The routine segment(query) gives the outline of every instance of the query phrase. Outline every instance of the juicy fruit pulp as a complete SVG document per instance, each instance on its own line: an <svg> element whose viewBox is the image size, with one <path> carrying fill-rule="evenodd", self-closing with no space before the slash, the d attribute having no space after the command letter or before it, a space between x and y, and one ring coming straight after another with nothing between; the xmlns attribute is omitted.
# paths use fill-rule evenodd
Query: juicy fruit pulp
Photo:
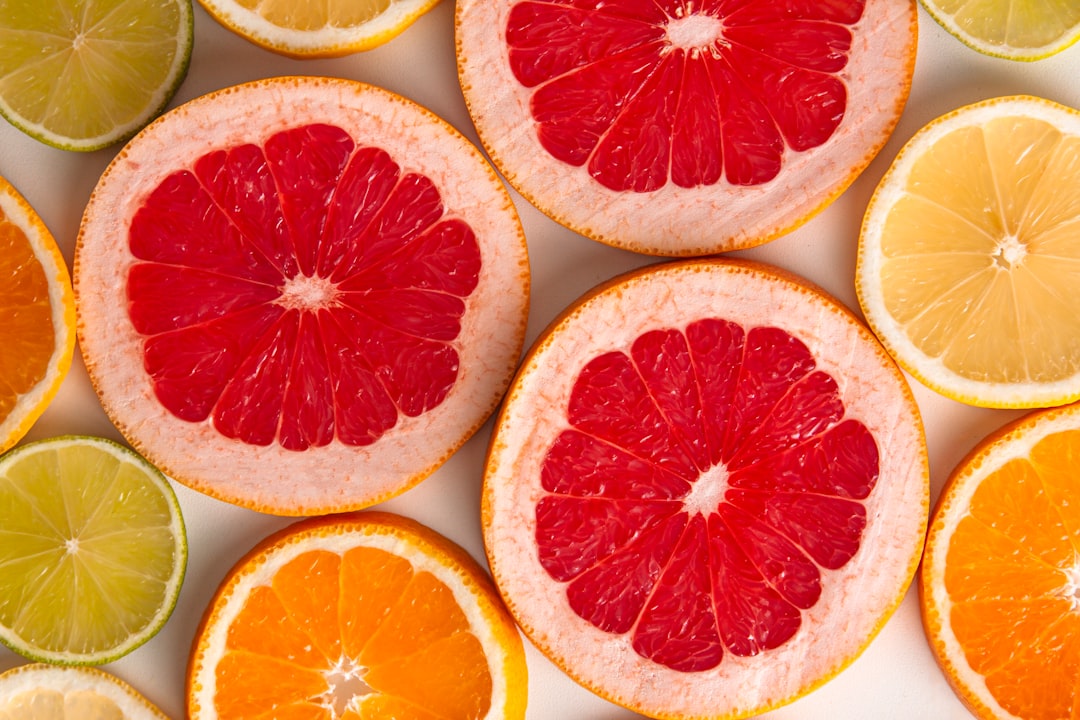
<svg viewBox="0 0 1080 720"><path fill-rule="evenodd" d="M636 652L679 671L700 671L719 664L725 652L746 657L780 645L797 632L804 612L815 605L820 595L823 570L840 568L858 551L866 520L864 501L878 478L878 446L863 424L846 417L833 377L818 370L806 346L787 332L769 327L745 328L729 320L707 319L694 322L684 332L658 329L636 338L629 353L611 352L587 362L574 383L566 418L573 429L562 431L546 455L541 472L545 491L535 510L540 563L556 581L565 583L569 603L580 616L607 632L630 633Z"/></svg>
<svg viewBox="0 0 1080 720"><path fill-rule="evenodd" d="M179 418L198 423L212 416L215 428L225 436L260 446L275 442L292 451L339 441L348 445L369 445L397 423L399 415L417 416L442 402L456 380L460 358L451 343L458 337L465 301L477 285L481 260L474 234L464 219L447 215L437 189L425 175L403 171L383 149L359 146L341 127L308 124L272 135L263 146L243 145L209 153L161 181L132 220L130 240L134 263L127 278L133 326L145 339L145 365L161 403ZM181 226L188 240L177 244L175 232Z"/></svg>
<svg viewBox="0 0 1080 720"><path fill-rule="evenodd" d="M846 108L847 88L837 74L844 69L853 37L849 27L861 18L865 2L724 2L717 0L691 5L681 1L659 3L636 0L615 3L541 2L527 0L513 4L505 31L512 73L525 87L534 88L530 106L541 145L557 159L575 166L587 165L589 174L611 190L653 191L670 181L682 187L715 184L723 178L735 186L767 183L779 173L785 153L805 151L825 143L841 122Z"/></svg>

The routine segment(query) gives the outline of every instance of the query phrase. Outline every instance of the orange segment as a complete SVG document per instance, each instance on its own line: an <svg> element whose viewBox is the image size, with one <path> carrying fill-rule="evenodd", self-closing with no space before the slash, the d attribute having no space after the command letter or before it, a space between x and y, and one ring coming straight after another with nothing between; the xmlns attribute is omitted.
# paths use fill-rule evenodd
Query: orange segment
<svg viewBox="0 0 1080 720"><path fill-rule="evenodd" d="M523 718L526 680L523 650L517 631L479 565L448 540L411 521L381 512L305 520L264 540L229 573L203 619L189 670L189 718L200 719L386 718L429 720Z"/></svg>
<svg viewBox="0 0 1080 720"><path fill-rule="evenodd" d="M979 718L1019 718L1034 720L1077 717L1080 711L1076 690L1080 687L1080 518L1075 507L1080 488L1073 462L1080 450L1080 406L1072 405L1056 410L1039 410L990 435L957 467L943 491L931 523L919 584L925 628L936 658L958 695Z"/></svg>

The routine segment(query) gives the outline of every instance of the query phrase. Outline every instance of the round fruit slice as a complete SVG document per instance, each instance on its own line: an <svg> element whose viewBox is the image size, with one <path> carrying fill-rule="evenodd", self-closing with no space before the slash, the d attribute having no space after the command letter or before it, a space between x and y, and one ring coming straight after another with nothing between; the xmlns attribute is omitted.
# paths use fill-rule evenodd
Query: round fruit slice
<svg viewBox="0 0 1080 720"><path fill-rule="evenodd" d="M784 704L822 684L854 660L897 608L916 570L928 513L928 467L921 421L908 385L889 356L849 311L803 280L764 265L701 259L660 265L616 278L584 297L551 325L527 356L496 424L484 477L482 517L485 545L496 584L523 630L548 657L582 685L612 701L655 718L745 717Z"/></svg>
<svg viewBox="0 0 1080 720"><path fill-rule="evenodd" d="M601 0L460 0L456 20L459 75L465 98L483 145L509 182L542 211L577 232L606 244L659 255L698 255L757 245L794 229L830 203L853 181L887 140L907 99L914 65L918 9L914 0L854 0L823 3L804 0L772 0L756 2Z"/></svg>
<svg viewBox="0 0 1080 720"><path fill-rule="evenodd" d="M943 490L931 521L919 585L925 629L936 657L953 689L978 718L1004 720L1075 717L1080 703L1080 523L1080 486L1075 459L1080 453L1080 406L1037 411L988 436L958 465Z"/></svg>
<svg viewBox="0 0 1080 720"><path fill-rule="evenodd" d="M857 265L857 291L866 319L899 363L927 386L951 398L974 405L994 407L1038 407L1058 405L1080 398L1080 300L1074 291L1080 274L1080 238L1074 230L1080 219L1080 112L1033 97L1006 97L963 107L929 123L907 143L883 178L868 207L861 232Z"/></svg>
<svg viewBox="0 0 1080 720"><path fill-rule="evenodd" d="M22 438L54 398L70 368L75 346L75 306L70 277L64 258L49 231L31 206L4 178L0 177L0 453L11 447Z"/></svg>
<svg viewBox="0 0 1080 720"><path fill-rule="evenodd" d="M525 713L527 682L524 649L518 632L485 573L467 553L444 537L408 519L386 513L370 512L303 520L265 539L234 567L217 592L197 633L188 675L188 717L192 720L235 720L268 716L332 720L336 718L409 718L417 720L523 720Z"/></svg>
<svg viewBox="0 0 1080 720"><path fill-rule="evenodd" d="M185 530L178 501L163 474L129 449L107 439L66 436L21 445L0 457L0 634L0 640L20 654L41 661L71 664L101 664L120 658L152 638L168 620L180 590L186 566L187 550Z"/></svg>
<svg viewBox="0 0 1080 720"><path fill-rule="evenodd" d="M89 201L75 252L75 288L80 308L81 348L103 406L131 443L171 477L209 495L261 511L289 516L362 508L401 492L431 473L486 421L506 389L522 348L528 306L529 270L524 234L508 192L474 146L431 113L384 90L346 80L295 77L264 80L212 93L168 113L132 140L106 171Z"/></svg>
<svg viewBox="0 0 1080 720"><path fill-rule="evenodd" d="M920 0L929 13L945 30L970 47L984 54L1021 61L1032 61L1055 55L1075 43L1080 37L1080 5L1069 0L1029 0L1022 2L1010 0Z"/></svg>
<svg viewBox="0 0 1080 720"><path fill-rule="evenodd" d="M44 664L31 664L18 667L0 674L0 718L7 720L84 720L92 718L123 720L167 720L166 716L136 690L120 679L102 670L88 667L60 667Z"/></svg>
<svg viewBox="0 0 1080 720"><path fill-rule="evenodd" d="M42 142L67 150L89 151L105 147L130 137L165 108L187 73L192 45L193 23L191 0L36 0L32 2L5 2L0 17L0 113L16 127Z"/></svg>
<svg viewBox="0 0 1080 720"><path fill-rule="evenodd" d="M325 0L318 2L303 0L276 0L272 2L258 2L254 0L199 0L201 5L222 25L250 42L283 55L296 58L335 57L375 48L396 37L421 16L437 4L438 0Z"/></svg>

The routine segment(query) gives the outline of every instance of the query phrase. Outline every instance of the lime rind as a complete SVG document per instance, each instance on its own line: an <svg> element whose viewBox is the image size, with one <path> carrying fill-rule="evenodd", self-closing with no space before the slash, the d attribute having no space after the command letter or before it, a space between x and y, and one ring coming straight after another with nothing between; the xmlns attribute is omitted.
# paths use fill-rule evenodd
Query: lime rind
<svg viewBox="0 0 1080 720"><path fill-rule="evenodd" d="M160 52L171 61L154 88L147 93L147 72L153 69L144 59L82 52L89 62L76 62L74 46L79 43L84 49L95 41L92 27L74 39L56 38L45 48L38 39L47 34L34 27L42 17L54 17L49 8L35 9L29 16L0 19L0 115L16 128L38 141L63 150L83 152L95 151L127 140L165 110L186 77L190 64L194 33L193 0L169 0L175 10L176 23L175 34ZM44 113L62 112L66 109L74 113L66 120L74 125L96 123L81 133L61 132L52 128ZM154 27L139 28L129 22L127 30L133 42L126 45L147 47L146 38L133 35L138 32L154 36ZM96 106L101 112L86 112L86 108ZM32 34L36 42L26 42L25 36ZM155 42L160 46L162 34L158 32ZM113 40L106 33L98 39ZM81 76L82 82L73 81L76 76ZM15 25L25 21L30 25Z"/></svg>
<svg viewBox="0 0 1080 720"><path fill-rule="evenodd" d="M188 556L186 530L179 502L166 476L130 448L105 438L70 435L27 443L0 455L0 513L16 514L0 521L0 535L10 534L9 541L0 542L0 566L12 587L0 594L0 643L34 661L60 665L99 665L117 660L149 641L163 628L175 607L185 575ZM87 499L105 492L84 483L62 483L59 478L60 465L55 454L66 449L96 452L101 463L115 465L114 477L103 485L123 485L111 509ZM119 544L121 559L107 558L99 563L107 572L96 576L86 572L87 563L66 558L84 537L70 538L59 549L56 540L72 527L89 528L98 525L99 540L87 539L88 552L107 550L113 556ZM144 602L151 597L158 605L138 627L128 630L132 615L124 617L109 600L121 594L141 594ZM167 573L143 573L148 552L148 536L157 535L157 549L169 555ZM138 496L159 507L159 516L166 524L140 519ZM95 627L78 629L92 641L110 638L106 645L80 648L70 625L79 623ZM35 466L4 494L4 486L13 463ZM65 624L55 619L60 611L73 621L63 628L65 639L48 646L44 640ZM20 586L19 567L35 569L37 576ZM76 598L73 591L88 579L95 587ZM99 530L108 523L111 512L114 527L107 538ZM82 466L99 463L84 456L76 460ZM139 535L139 539L124 541L124 530ZM49 508L41 499L52 500L57 507ZM40 561L51 556L56 562ZM173 542L162 541L163 533Z"/></svg>
<svg viewBox="0 0 1080 720"><path fill-rule="evenodd" d="M986 56L1020 62L1032 62L1053 57L1080 41L1080 16L1064 31L1036 44L1015 46L1003 39L994 40L981 37L964 24L958 21L955 14L948 12L940 6L938 0L919 0L920 4L937 24L964 45ZM989 22L988 15L985 11L981 19L984 25ZM1046 13L1050 15L1052 9L1046 8Z"/></svg>

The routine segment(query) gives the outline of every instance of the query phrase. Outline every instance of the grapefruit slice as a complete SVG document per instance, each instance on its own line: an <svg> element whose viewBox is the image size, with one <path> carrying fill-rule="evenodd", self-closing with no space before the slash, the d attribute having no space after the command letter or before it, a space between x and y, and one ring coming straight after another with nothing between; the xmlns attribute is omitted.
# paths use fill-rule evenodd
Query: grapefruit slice
<svg viewBox="0 0 1080 720"><path fill-rule="evenodd" d="M870 332L843 306L795 276L763 265L712 259L663 264L617 277L585 296L552 324L528 353L496 422L484 476L482 515L485 546L496 584L519 624L541 650L580 684L614 702L654 718L746 717L786 703L827 681L857 657L899 605L918 564L928 513L928 467L922 427L916 404L901 373Z"/></svg>
<svg viewBox="0 0 1080 720"><path fill-rule="evenodd" d="M397 718L401 720L524 720L527 695L527 672L522 639L485 572L462 548L424 525L390 513L369 512L303 520L264 539L228 573L207 610L196 636L188 674L188 714L190 720L247 720L251 718L305 718L312 720Z"/></svg>
<svg viewBox="0 0 1080 720"><path fill-rule="evenodd" d="M761 244L799 226L841 194L881 148L894 128L910 91L917 41L917 6L915 0L852 0L845 2L770 0L757 2L600 0L461 0L456 9L458 69L464 95L482 143L507 180L540 210L577 232L601 242L641 252L665 255L700 255Z"/></svg>
<svg viewBox="0 0 1080 720"><path fill-rule="evenodd" d="M169 112L133 139L109 166L88 201L75 252L75 290L81 310L81 349L102 405L129 442L171 477L206 494L249 508L284 515L305 515L363 507L400 493L431 473L486 420L505 391L521 350L528 306L529 268L523 232L508 192L474 146L431 113L388 91L351 81L309 76L263 80L211 93Z"/></svg>

